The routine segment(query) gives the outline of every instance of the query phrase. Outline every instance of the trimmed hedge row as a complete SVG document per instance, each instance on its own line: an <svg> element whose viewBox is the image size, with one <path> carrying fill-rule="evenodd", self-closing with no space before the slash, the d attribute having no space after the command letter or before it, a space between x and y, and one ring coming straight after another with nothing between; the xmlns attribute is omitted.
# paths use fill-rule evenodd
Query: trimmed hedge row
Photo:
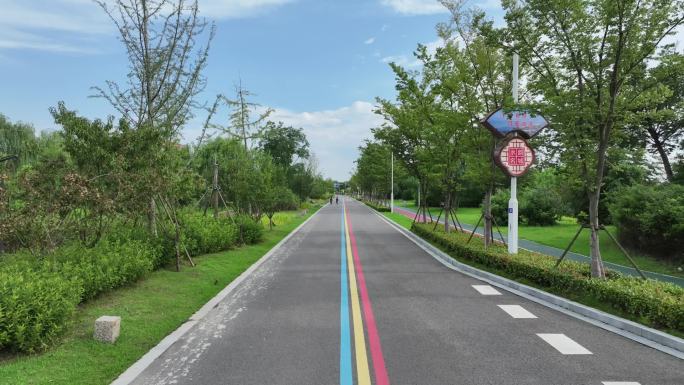
<svg viewBox="0 0 684 385"><path fill-rule="evenodd" d="M390 208L385 206L378 205L372 202L365 200L361 201L366 205L370 207L379 212L390 212Z"/></svg>
<svg viewBox="0 0 684 385"><path fill-rule="evenodd" d="M589 265L571 261L564 261L558 268L554 268L556 258L522 250L516 255L509 255L503 247L496 245L486 250L481 242L466 243L468 235L458 232L446 233L440 229L433 231L431 226L423 224L413 224L412 232L439 245L452 254L507 273L516 278L529 280L542 287L547 288L559 293L586 295L625 312L654 327L672 329L684 333L684 288L668 283L625 276L609 270L607 279L591 278Z"/></svg>
<svg viewBox="0 0 684 385"><path fill-rule="evenodd" d="M105 292L134 282L175 257L173 242L164 237L151 238L141 229L118 227L94 248L86 248L78 244L62 247L44 259L38 259L25 252L12 255L4 255L0 264L0 350L9 349L14 351L33 352L44 349L63 331L79 303ZM237 245L241 239L247 244L257 243L263 238L263 225L248 218L237 218L234 223L228 218L205 217L200 213L187 211L178 215L183 227L182 239L192 256L226 250Z"/></svg>

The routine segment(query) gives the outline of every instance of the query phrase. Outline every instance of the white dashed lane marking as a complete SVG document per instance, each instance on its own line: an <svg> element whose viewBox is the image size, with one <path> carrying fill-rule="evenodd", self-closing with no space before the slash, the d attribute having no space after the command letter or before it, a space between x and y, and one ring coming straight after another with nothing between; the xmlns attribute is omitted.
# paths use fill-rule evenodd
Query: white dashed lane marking
<svg viewBox="0 0 684 385"><path fill-rule="evenodd" d="M519 305L497 305L512 317L518 319L533 319L537 318L536 316Z"/></svg>
<svg viewBox="0 0 684 385"><path fill-rule="evenodd" d="M561 353L567 355L588 355L593 353L591 352L570 338L563 334L546 334L542 333L537 335Z"/></svg>
<svg viewBox="0 0 684 385"><path fill-rule="evenodd" d="M491 286L487 285L472 285L473 288L483 295L501 295L501 293Z"/></svg>
<svg viewBox="0 0 684 385"><path fill-rule="evenodd" d="M642 385L638 382L629 382L611 381L605 381L601 383L604 385Z"/></svg>

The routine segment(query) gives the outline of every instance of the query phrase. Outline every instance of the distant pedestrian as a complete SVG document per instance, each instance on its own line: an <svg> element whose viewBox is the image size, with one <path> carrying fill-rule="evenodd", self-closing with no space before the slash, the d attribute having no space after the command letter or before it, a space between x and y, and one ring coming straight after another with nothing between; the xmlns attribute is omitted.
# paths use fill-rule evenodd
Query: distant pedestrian
<svg viewBox="0 0 684 385"><path fill-rule="evenodd" d="M332 205L333 198L332 195L329 199L330 205Z"/></svg>
<svg viewBox="0 0 684 385"><path fill-rule="evenodd" d="M340 203L339 202L339 198L337 195L335 200L336 204Z"/></svg>

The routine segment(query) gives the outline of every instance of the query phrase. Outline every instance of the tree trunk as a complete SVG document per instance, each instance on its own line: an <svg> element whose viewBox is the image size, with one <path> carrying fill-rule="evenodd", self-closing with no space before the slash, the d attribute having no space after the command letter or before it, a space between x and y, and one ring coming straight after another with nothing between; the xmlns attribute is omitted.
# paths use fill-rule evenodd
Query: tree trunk
<svg viewBox="0 0 684 385"><path fill-rule="evenodd" d="M600 192L589 193L589 212L590 240L591 268L592 277L601 278L605 278L605 272L600 251L599 226L599 196Z"/></svg>
<svg viewBox="0 0 684 385"><path fill-rule="evenodd" d="M657 151L662 161L667 180L671 183L674 178L674 176L670 161L669 160L667 152L665 150L664 145L661 141L659 136L656 130L651 127L650 126L647 130L652 140L653 144Z"/></svg>
<svg viewBox="0 0 684 385"><path fill-rule="evenodd" d="M485 250L491 245L492 235L492 221L491 208L492 186L490 185L486 192L483 205L484 207L484 238Z"/></svg>
<svg viewBox="0 0 684 385"><path fill-rule="evenodd" d="M150 202L148 218L149 224L149 229L151 234L156 237L158 235L157 231L156 218L157 214L156 203L153 197L152 199L151 197Z"/></svg>
<svg viewBox="0 0 684 385"><path fill-rule="evenodd" d="M450 229L449 222L449 218L451 211L451 199L452 201L451 191L449 190L446 195L446 197L444 205L444 210L445 216L444 229L445 233L449 233Z"/></svg>

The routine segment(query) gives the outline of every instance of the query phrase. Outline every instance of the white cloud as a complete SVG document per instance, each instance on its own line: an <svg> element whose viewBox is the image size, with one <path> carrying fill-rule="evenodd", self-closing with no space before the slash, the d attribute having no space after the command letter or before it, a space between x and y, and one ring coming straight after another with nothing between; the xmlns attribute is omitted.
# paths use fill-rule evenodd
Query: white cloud
<svg viewBox="0 0 684 385"><path fill-rule="evenodd" d="M217 19L250 17L258 15L273 8L294 2L296 0L200 0L199 4L201 15L211 18Z"/></svg>
<svg viewBox="0 0 684 385"><path fill-rule="evenodd" d="M446 13L447 9L436 0L381 0L381 3L386 6L390 7L397 12L406 15L424 15Z"/></svg>
<svg viewBox="0 0 684 385"><path fill-rule="evenodd" d="M307 112L297 112L286 109L276 108L270 119L276 121L282 121L289 125L303 128L310 143L311 151L315 153L319 161L320 169L324 176L339 180L348 180L358 154L358 148L364 140L372 137L371 128L379 126L382 122L382 118L373 112L374 107L372 103L361 101L355 101L349 106L342 107L337 109Z"/></svg>
<svg viewBox="0 0 684 385"><path fill-rule="evenodd" d="M375 37L371 37L369 38L363 42L365 43L363 44L369 45L374 43L375 41Z"/></svg>
<svg viewBox="0 0 684 385"><path fill-rule="evenodd" d="M114 26L102 9L93 0L54 0L46 1L2 0L0 12L0 50L19 49L77 53L92 53L97 52L98 41L104 36L112 36L116 33ZM275 7L293 2L297 0L199 0L200 15L212 19L240 18L256 16ZM104 0L110 5L114 0Z"/></svg>

